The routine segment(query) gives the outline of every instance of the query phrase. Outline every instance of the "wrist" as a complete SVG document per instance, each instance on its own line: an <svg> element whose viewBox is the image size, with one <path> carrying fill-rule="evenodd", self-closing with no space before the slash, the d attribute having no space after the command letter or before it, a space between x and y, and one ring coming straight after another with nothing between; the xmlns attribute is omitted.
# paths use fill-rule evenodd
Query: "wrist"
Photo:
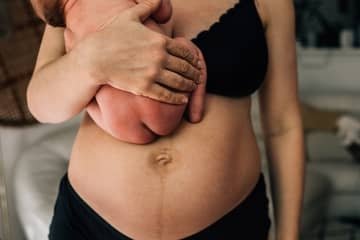
<svg viewBox="0 0 360 240"><path fill-rule="evenodd" d="M80 75L78 79L86 80L86 84L92 88L97 88L104 84L105 84L105 78L97 61L94 61L94 57L92 57L92 48L85 47L89 44L81 44L76 46L73 50L68 53L68 56L71 60L72 65L75 69L74 70Z"/></svg>

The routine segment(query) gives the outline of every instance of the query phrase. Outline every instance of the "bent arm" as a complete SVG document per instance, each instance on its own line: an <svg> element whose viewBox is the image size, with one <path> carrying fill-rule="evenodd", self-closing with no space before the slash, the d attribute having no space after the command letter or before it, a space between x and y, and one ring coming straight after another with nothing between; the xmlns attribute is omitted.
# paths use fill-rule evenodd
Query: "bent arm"
<svg viewBox="0 0 360 240"><path fill-rule="evenodd" d="M268 158L269 162L275 211L277 240L294 240L299 239L299 230L303 193L304 159L303 128L301 118L298 94L294 22L294 12L292 0L264 0L264 9L266 9L267 23L266 33L267 37L269 52L269 65L266 80L260 91L259 97L262 116L262 121Z"/></svg>
<svg viewBox="0 0 360 240"><path fill-rule="evenodd" d="M96 93L99 86L92 77L88 75L81 60L81 56L76 49L69 53L65 54L64 39L64 29L60 28L55 28L47 25L44 34L33 75L27 90L27 99L30 111L39 122L50 123L57 123L68 120L76 115L86 107Z"/></svg>

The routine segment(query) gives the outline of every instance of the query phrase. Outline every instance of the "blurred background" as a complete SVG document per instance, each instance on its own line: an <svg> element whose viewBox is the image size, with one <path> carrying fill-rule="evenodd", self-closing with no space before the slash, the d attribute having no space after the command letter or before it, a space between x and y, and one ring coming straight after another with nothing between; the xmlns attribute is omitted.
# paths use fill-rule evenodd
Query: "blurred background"
<svg viewBox="0 0 360 240"><path fill-rule="evenodd" d="M360 28L359 24L360 18L360 2L355 0L295 0L297 11L297 37L300 44L305 47L331 48L346 47L360 47Z"/></svg>
<svg viewBox="0 0 360 240"><path fill-rule="evenodd" d="M296 31L297 37L299 84L306 141L306 157L307 165L305 197L301 230L303 240L353 240L360 239L360 60L360 0L295 0L297 25ZM62 124L54 125L37 124L26 107L25 91L33 70L44 25L34 16L28 0L0 0L0 240L41 240L45 239L54 204L59 179L65 172L72 144L81 116ZM259 122L259 114L256 97L254 96L253 120L264 161L264 170L266 173L266 159Z"/></svg>

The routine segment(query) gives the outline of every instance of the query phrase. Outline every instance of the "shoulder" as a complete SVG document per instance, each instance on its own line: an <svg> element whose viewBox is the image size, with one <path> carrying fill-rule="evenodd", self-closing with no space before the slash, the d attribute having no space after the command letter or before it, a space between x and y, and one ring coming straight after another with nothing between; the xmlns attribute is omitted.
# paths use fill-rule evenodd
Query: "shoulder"
<svg viewBox="0 0 360 240"><path fill-rule="evenodd" d="M254 0L264 25L267 29L272 26L281 24L282 23L293 23L294 21L294 5L293 0Z"/></svg>

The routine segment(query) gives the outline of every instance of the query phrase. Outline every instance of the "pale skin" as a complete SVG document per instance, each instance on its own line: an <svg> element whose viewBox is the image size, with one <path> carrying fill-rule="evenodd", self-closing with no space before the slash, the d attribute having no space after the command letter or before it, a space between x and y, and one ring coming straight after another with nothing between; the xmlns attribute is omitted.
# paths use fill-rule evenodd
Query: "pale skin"
<svg viewBox="0 0 360 240"><path fill-rule="evenodd" d="M169 137L164 137L154 144L144 145L129 145L113 141L101 133L89 117L85 117L78 136L70 162L69 174L71 183L83 198L116 228L138 239L159 239L151 230L155 221L147 222L144 216L148 219L153 219L155 215L151 215L152 203L157 206L157 191L150 186L157 186L157 173L166 182L166 197L177 200L165 202L169 208L164 209L164 217L168 220L162 222L164 239L177 239L187 233L194 232L219 216L239 199L243 199L256 181L256 177L260 169L256 145L249 120L250 98L245 98L233 100L215 95L208 94L204 120L193 126L183 122L179 130ZM259 96L273 191L276 220L276 240L298 240L303 187L304 156L303 133L297 88L295 42L294 29L294 10L291 0L258 0L257 5L265 28L269 51L269 65L266 79L259 92ZM55 92L48 82L56 75L58 82L79 75L69 62L81 53L92 59L97 52L84 52L77 49L64 56L63 30L47 27L38 61L37 71L44 71L41 78L35 74L32 82L37 82L33 89L47 89L42 94L43 99L51 99L45 92ZM223 12L231 6L230 1L216 1L216 7L204 0L198 1L189 7L182 1L174 0L174 16L177 20L174 25L182 37L191 38L200 30L205 29ZM190 209L188 218L180 225L176 220L178 211L172 212L173 207L177 210L179 201L183 211ZM165 156L171 156L171 162L165 166L156 161L157 152L166 148ZM128 29L135 26L123 14L120 20L112 24ZM142 207L141 199L133 197L137 189L142 189L147 205L146 212ZM98 37L90 42L85 40L79 47L89 50L92 45L99 46ZM67 96L68 86L58 84L56 90L60 92L61 99ZM221 190L230 184L240 191L225 194ZM47 112L52 109L30 98L30 103L44 107ZM100 58L94 64L108 61L112 62L115 56L109 54L106 61ZM206 191L208 184L215 184L220 188L212 188L211 194ZM144 221L130 223L126 221L135 217ZM183 24L184 19L193 19L191 26ZM103 181L91 181L91 175L95 175ZM124 180L132 182L131 187L123 184ZM199 9L205 10L203 16L198 16ZM51 64L59 67L54 67L45 74L46 68L50 68ZM96 147L88 138L96 138ZM202 199L208 199L208 203L198 202ZM209 215L200 217L198 211ZM115 40L111 39L105 40L108 44ZM120 193L116 195L116 189L121 189ZM208 131L215 127L217 131ZM190 156L196 154L196 160ZM143 175L141 169L147 169ZM183 192L192 192L191 196ZM117 31L110 26L109 30ZM182 14L188 14L181 19ZM62 105L72 103L68 101ZM102 157L106 151L106 158ZM63 72L64 68L70 71ZM180 180L182 184L176 184Z"/></svg>
<svg viewBox="0 0 360 240"><path fill-rule="evenodd" d="M176 129L180 122L187 104L175 105L164 103L116 89L108 85L104 85L98 91L94 100L93 99L87 108L89 114L98 125L114 137L122 141L140 144L146 144L156 139L158 135L167 135L171 133ZM67 51L70 51L74 46L88 35L105 27L108 22L120 12L137 4L133 0L113 1L77 1L67 1L71 6L65 13L66 26L65 33L65 44ZM199 79L201 83L197 87L197 83L192 83L191 88L187 86L180 86L182 91L194 91L193 96L202 96L204 99L205 91L206 69L201 52L196 47L185 40L177 39L183 41L193 53L201 59L202 69L200 66L201 75ZM164 30L159 27L153 20L149 19L143 23L149 28L162 34L165 34ZM196 70L190 69L190 75L185 71L182 77L186 79ZM196 118L190 119L194 122L200 121L200 116L196 116Z"/></svg>
<svg viewBox="0 0 360 240"><path fill-rule="evenodd" d="M113 55L125 46L118 43L114 48L109 47L104 49L102 45L98 46L102 53L95 53L92 42L100 43L105 36L112 26L108 26L101 34L95 33L88 37L81 46L72 51L77 53L67 55L60 61L54 61L60 56L54 52L42 51L42 49L59 47L50 41L40 49L39 54L44 53L48 57L46 62L39 58L33 75L36 80L46 78L54 73L61 74L60 78L69 80L62 82L54 80L47 86L56 89L63 89L65 85L74 87L77 91L66 93L65 101L59 101L64 97L53 93L49 97L55 100L47 103L49 108L57 109L56 113L48 113L39 108L38 103L43 101L42 97L48 93L37 94L48 90L41 87L41 83L37 88L38 81L32 81L29 86L28 97L32 99L29 103L32 113L44 122L53 123L66 120L79 113L91 102L92 98L101 85L107 84L121 90L171 104L183 104L189 101L189 118L195 122L201 120L203 109L203 96L199 94L194 96L190 99L183 93L171 91L163 86L180 91L193 88L193 81L199 81L200 70L195 69L199 64L200 58L194 55L184 41L174 40L151 31L142 31L143 36L139 35L140 41L134 41L134 36L129 36L129 39L124 39L124 43L130 51L121 51L121 56L111 63L108 58L106 64L100 64L107 54ZM144 9L155 9L157 5L144 0L145 7L138 7L119 16L118 21L125 17L127 21L131 21L138 28L144 27L139 24L150 16L145 13ZM162 21L170 18L165 9L170 1L165 1L153 16ZM87 83L85 88L67 76L73 76L74 79L81 77L86 79ZM44 18L41 12L41 1L33 0L34 6L40 17ZM44 33L49 31L58 36L65 33L49 26ZM106 66L112 64L126 67L114 70ZM178 73L186 74L189 79L185 79ZM115 40L120 35L110 34ZM37 93L32 94L33 84ZM129 57L140 52L135 58ZM61 65L65 65L65 72ZM80 73L75 70L84 70ZM147 44L142 43L146 39ZM88 44L92 47L87 49ZM48 33L43 36L47 38ZM50 66L44 68L45 64Z"/></svg>
<svg viewBox="0 0 360 240"><path fill-rule="evenodd" d="M267 29L266 33L268 41L269 53L269 66L265 84L260 91L259 97L262 116L262 122L270 168L272 187L275 209L277 239L298 239L304 184L304 151L303 128L301 118L300 101L297 94L297 78L295 36L294 32L295 26L293 1L287 0L263 0L264 15L267 20Z"/></svg>

